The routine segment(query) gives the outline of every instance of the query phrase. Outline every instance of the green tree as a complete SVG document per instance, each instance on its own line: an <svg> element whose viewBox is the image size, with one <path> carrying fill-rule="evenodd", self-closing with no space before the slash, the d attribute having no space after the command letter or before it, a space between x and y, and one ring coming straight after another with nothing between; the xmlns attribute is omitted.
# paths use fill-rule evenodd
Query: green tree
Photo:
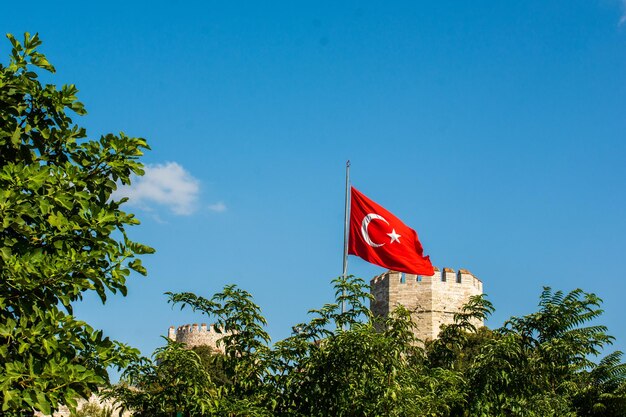
<svg viewBox="0 0 626 417"><path fill-rule="evenodd" d="M494 336L486 327L478 328L473 324L477 321L483 321L494 312L493 306L484 295L472 296L459 312L454 314L454 320L452 324L442 326L437 339L427 342L427 354L430 367L438 367L465 371L471 364L472 359L481 349L485 342Z"/></svg>
<svg viewBox="0 0 626 417"><path fill-rule="evenodd" d="M95 291L104 303L108 293L126 294L126 279L132 270L145 274L145 269L136 255L154 252L151 248L132 241L127 237L126 226L139 224L133 215L121 210L122 202L111 198L117 183L130 184L131 174L143 175L142 164L137 160L148 147L144 139L108 134L97 140L87 140L85 129L75 124L70 117L85 115L84 105L77 100L75 85L66 85L60 88L38 81L41 70L54 73L54 68L37 49L41 43L38 36L26 33L22 43L8 34L12 47L8 65L0 64L0 405L4 415L20 415L38 410L49 413L62 404L75 408L77 396L86 397L99 386L108 383L107 367L125 365L137 352L112 340L72 315L72 304L89 291Z"/></svg>
<svg viewBox="0 0 626 417"><path fill-rule="evenodd" d="M350 277L334 279L336 301L310 313L314 316L309 322L294 326L292 336L276 343L264 361L256 362L263 365L263 388L257 391L266 397L258 402L274 415L293 416L373 416L377 415L396 416L420 416L441 415L463 400L458 387L463 381L457 373L443 369L430 370L425 367L424 354L415 338L410 313L400 307L389 317L379 322L371 314L365 303L370 299L368 288L360 278ZM346 308L341 310L342 302Z"/></svg>
<svg viewBox="0 0 626 417"><path fill-rule="evenodd" d="M264 327L267 323L260 310L259 306L254 303L251 294L233 285L227 285L223 290L208 299L192 293L168 293L170 302L180 305L181 309L188 306L214 320L216 330L224 334L220 341L224 348L224 354L215 363L218 367L212 374L221 380L219 387L220 397L213 403L217 406L212 412L221 416L260 416L271 415L270 411L276 401L267 382L270 377L271 350L269 346L270 338Z"/></svg>
<svg viewBox="0 0 626 417"><path fill-rule="evenodd" d="M539 311L522 317L513 317L500 329L495 330L496 336L486 340L466 374L470 388L469 395L470 415L516 416L577 416L573 400L581 395L581 389L586 391L587 395L580 405L601 403L602 387L596 385L594 390L586 389L597 377L623 375L624 367L617 365L618 358L608 363L602 362L598 365L592 361L613 338L606 333L606 327L597 325L586 326L586 324L601 315L600 300L596 295L583 292L579 289L566 294L560 291L552 292L550 288L545 288L540 298ZM607 384L606 388L615 389L619 388Z"/></svg>
<svg viewBox="0 0 626 417"><path fill-rule="evenodd" d="M291 336L268 347L269 338L264 329L265 320L250 294L233 285L208 299L190 293L170 294L170 300L216 318L216 328L224 332L223 343L225 354L206 349L188 351L197 363L191 367L179 358L166 366L177 372L167 372L152 386L144 381L155 381L153 368L135 368L139 378L128 380L135 386L126 392L151 400L151 405L170 397L166 404L176 403L168 392L188 392L189 403L176 410L163 407L145 415L166 416L175 411L191 416L407 416L456 417L493 416L522 417L555 416L624 417L626 401L626 365L620 362L621 352L610 354L596 364L592 360L612 338L606 334L606 327L587 324L602 314L599 297L579 290L566 294L545 289L541 296L539 311L523 317L513 317L501 328L493 330L475 327L476 319L485 319L494 309L484 296L472 298L454 318L454 323L443 327L438 338L424 346L415 338L411 313L400 306L387 318L373 317L365 304L370 296L364 281L354 277L334 279L336 301L310 312L313 316L308 322L295 325ZM339 307L345 302L345 312Z"/></svg>
<svg viewBox="0 0 626 417"><path fill-rule="evenodd" d="M606 356L595 366L591 370L582 372L579 376L578 383L578 389L573 399L574 407L577 411L579 415L598 417L626 417L626 364L621 363L622 352L616 351Z"/></svg>
<svg viewBox="0 0 626 417"><path fill-rule="evenodd" d="M219 351L208 345L200 345L192 347L192 349L199 357L202 365L208 373L211 380L218 386L228 386L232 385L232 382L228 376L225 369L227 360L225 356Z"/></svg>
<svg viewBox="0 0 626 417"><path fill-rule="evenodd" d="M198 354L180 344L168 340L167 345L155 351L154 360L145 358L132 364L127 368L122 376L122 381L104 395L121 403L123 409L130 410L136 417L173 417L177 415L192 416L209 415L215 407L214 403L218 398L219 393L212 381Z"/></svg>

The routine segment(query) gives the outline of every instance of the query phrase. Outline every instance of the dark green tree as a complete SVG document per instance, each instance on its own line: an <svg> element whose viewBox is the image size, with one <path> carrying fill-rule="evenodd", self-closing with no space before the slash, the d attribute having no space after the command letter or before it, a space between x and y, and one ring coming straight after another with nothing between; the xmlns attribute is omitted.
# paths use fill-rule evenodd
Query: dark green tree
<svg viewBox="0 0 626 417"><path fill-rule="evenodd" d="M225 356L219 351L208 345L198 345L200 346L195 346L191 349L199 356L202 365L208 373L211 380L218 386L228 386L232 385L232 382L228 376L225 369L227 360Z"/></svg>
<svg viewBox="0 0 626 417"><path fill-rule="evenodd" d="M144 139L108 134L96 140L87 140L85 129L74 123L71 118L87 113L76 97L78 91L74 85L59 87L39 82L40 71L55 72L54 68L37 49L41 43L38 36L26 33L22 42L8 34L12 47L8 64L0 64L0 405L4 415L19 415L37 410L49 413L62 404L75 407L77 397L85 397L98 387L108 382L107 366L123 366L136 355L136 351L109 339L86 323L76 320L72 314L72 304L81 299L86 291L95 291L104 303L108 293L126 294L126 280L132 270L145 274L145 269L136 255L154 252L151 248L132 241L127 236L126 227L140 222L120 208L123 202L111 198L117 183L130 184L131 174L143 175L142 165L138 160L148 147Z"/></svg>
<svg viewBox="0 0 626 417"><path fill-rule="evenodd" d="M616 351L606 356L595 366L591 370L582 372L581 373L577 382L577 391L573 399L574 407L579 415L585 416L602 417L626 417L626 364L621 362L622 352Z"/></svg>

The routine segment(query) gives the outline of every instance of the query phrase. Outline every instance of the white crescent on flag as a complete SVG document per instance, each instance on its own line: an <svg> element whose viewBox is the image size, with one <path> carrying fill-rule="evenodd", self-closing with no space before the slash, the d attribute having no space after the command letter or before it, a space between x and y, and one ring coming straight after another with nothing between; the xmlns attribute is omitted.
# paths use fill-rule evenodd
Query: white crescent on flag
<svg viewBox="0 0 626 417"><path fill-rule="evenodd" d="M388 225L389 225L388 221L380 215L373 213L369 213L363 218L361 226L361 232L363 237L367 244L373 247L382 247L385 243L378 244L372 241L369 235L368 231L368 227L370 223L373 219L378 219L384 221Z"/></svg>

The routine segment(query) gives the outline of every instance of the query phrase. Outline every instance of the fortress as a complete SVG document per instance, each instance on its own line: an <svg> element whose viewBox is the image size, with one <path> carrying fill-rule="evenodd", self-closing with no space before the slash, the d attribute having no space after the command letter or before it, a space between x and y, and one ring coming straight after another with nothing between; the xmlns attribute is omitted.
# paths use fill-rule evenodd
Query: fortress
<svg viewBox="0 0 626 417"><path fill-rule="evenodd" d="M387 316L399 303L409 310L416 325L415 334L421 341L434 340L438 335L441 325L453 323L453 317L468 301L471 296L483 294L483 284L476 276L464 269L460 269L456 272L450 268L439 269L435 266L435 274L431 276L422 276L389 271L373 278L370 282L370 290L375 299L370 302L370 309L376 315ZM199 326L198 324L180 326L176 329L172 325L168 331L168 338L191 347L206 345L223 352L225 348L216 342L224 335L216 332L213 325L209 326L203 323ZM481 321L475 321L474 325L479 328L485 324Z"/></svg>
<svg viewBox="0 0 626 417"><path fill-rule="evenodd" d="M207 326L204 322L200 325L196 324L191 325L187 324L179 327L175 330L174 326L170 326L168 330L168 338L173 341L184 344L188 347L192 348L198 346L206 345L224 353L224 347L220 344L219 346L217 342L224 334L216 332L213 325Z"/></svg>
<svg viewBox="0 0 626 417"><path fill-rule="evenodd" d="M370 290L375 299L371 301L370 308L374 315L387 316L399 303L411 311L412 318L416 325L415 334L422 341L432 340L438 337L441 324L452 324L454 315L468 302L471 296L483 294L483 286L481 281L467 270L461 269L457 272L450 268L439 269L435 267L435 274L431 276L422 276L389 271L374 278L370 281ZM484 325L483 320L477 320L474 324L477 328Z"/></svg>

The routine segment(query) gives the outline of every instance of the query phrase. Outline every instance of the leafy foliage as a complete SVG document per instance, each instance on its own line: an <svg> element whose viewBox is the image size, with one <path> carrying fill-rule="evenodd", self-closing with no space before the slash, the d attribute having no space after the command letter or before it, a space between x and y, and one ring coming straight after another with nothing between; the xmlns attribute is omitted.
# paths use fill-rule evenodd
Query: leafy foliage
<svg viewBox="0 0 626 417"><path fill-rule="evenodd" d="M608 355L601 360L597 366L592 367L591 371L581 373L578 383L578 388L573 400L574 406L579 415L598 416L626 416L626 368L626 364L620 362L622 356L622 352L617 351Z"/></svg>
<svg viewBox="0 0 626 417"><path fill-rule="evenodd" d="M523 317L513 317L500 329L495 332L498 336L487 341L481 349L468 373L468 380L472 389L469 394L472 411L478 415L560 416L575 415L574 399L579 395L580 381L591 382L589 377L597 374L599 365L594 364L590 358L599 354L601 348L612 341L604 326L583 326L603 313L599 306L601 301L597 296L578 290L565 294L559 291L553 293L550 288L545 288L540 298L540 311ZM592 369L590 376L584 371Z"/></svg>
<svg viewBox="0 0 626 417"><path fill-rule="evenodd" d="M145 269L136 255L154 252L151 248L132 241L127 237L126 226L138 224L134 216L120 209L122 202L110 199L117 182L129 185L131 174L142 175L142 164L137 160L148 147L144 139L108 134L97 140L87 140L85 129L73 123L71 115L82 116L87 112L76 96L78 90L72 84L57 89L54 85L42 85L38 79L40 71L54 72L54 68L37 49L41 43L38 36L26 33L22 42L8 34L12 47L8 66L0 65L0 405L5 416L38 410L49 413L63 403L73 408L77 396L88 397L92 390L108 382L107 367L112 365L123 366L136 356L136 351L109 339L72 315L72 303L81 299L85 291L95 291L104 303L108 293L126 294L126 279L132 270L145 274Z"/></svg>
<svg viewBox="0 0 626 417"><path fill-rule="evenodd" d="M461 398L456 394L459 390L443 389L458 384L461 380L444 369L431 373L424 365L424 353L414 335L410 312L400 306L390 317L380 321L373 317L364 303L370 296L362 280L352 277L335 279L336 294L338 303L325 305L322 309L310 311L316 316L309 323L296 326L296 332L289 338L277 343L274 351L279 365L274 370L277 377L274 381L274 389L282 399L275 412L279 414L320 416L331 415L343 416L396 415L429 415L436 409L448 409ZM344 302L350 307L341 313L339 302ZM439 395L443 392L450 395Z"/></svg>
<svg viewBox="0 0 626 417"><path fill-rule="evenodd" d="M411 312L399 306L388 318L372 317L365 303L370 297L363 280L352 277L334 279L337 301L310 312L311 320L293 327L293 335L270 346L264 319L249 293L231 285L209 299L189 293L170 294L170 301L216 318L216 326L224 332L225 355L210 350L204 352L205 359L193 367L185 366L186 370L210 375L211 384L198 385L194 400L176 411L183 415L248 416L554 416L625 416L626 366L620 362L621 352L610 354L596 364L591 359L613 340L602 326L586 325L601 314L600 301L595 295L576 290L566 294L545 289L540 298L539 311L523 317L513 317L500 329L476 328L476 323L493 312L493 306L483 297L473 297L455 317L455 322L442 328L438 339L424 344L414 336ZM135 382L135 394L139 396L162 395ZM160 381L160 385L186 384L169 377ZM152 410L152 415L173 415L173 409ZM203 409L198 408L203 401L211 404ZM345 301L345 312L339 307ZM205 370L198 371L201 362Z"/></svg>
<svg viewBox="0 0 626 417"><path fill-rule="evenodd" d="M175 415L179 412L183 411L191 415L199 415L208 414L218 393L207 371L203 366L200 357L192 350L184 349L181 344L169 341L167 345L156 350L153 361L146 358L129 366L125 371L122 378L123 382L114 387L107 395L123 404L123 408L132 411L137 417L155 417Z"/></svg>
<svg viewBox="0 0 626 417"><path fill-rule="evenodd" d="M268 365L270 349L268 345L270 338L264 328L266 321L249 293L232 285L227 285L222 292L216 294L209 300L191 293L169 294L171 303L180 304L182 308L189 306L193 309L214 318L216 331L222 332L223 336L220 340L225 349L224 360L220 363L228 379L228 383L221 386L221 397L216 410L217 415L266 415L264 403L267 398L265 382L269 371Z"/></svg>

